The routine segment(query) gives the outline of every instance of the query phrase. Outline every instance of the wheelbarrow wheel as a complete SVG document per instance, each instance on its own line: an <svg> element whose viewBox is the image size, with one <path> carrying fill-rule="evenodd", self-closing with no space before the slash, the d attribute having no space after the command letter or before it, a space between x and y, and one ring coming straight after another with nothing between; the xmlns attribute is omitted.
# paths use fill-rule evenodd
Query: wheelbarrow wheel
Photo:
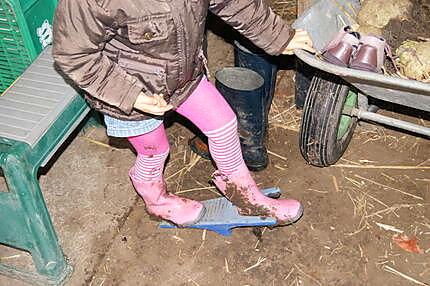
<svg viewBox="0 0 430 286"><path fill-rule="evenodd" d="M350 88L340 77L330 74L321 72L317 72L313 78L304 105L300 131L300 146L301 152L306 161L313 165L322 167L332 165L342 156L350 141L357 123L357 119L347 114L348 110L357 106L357 93Z"/></svg>
<svg viewBox="0 0 430 286"><path fill-rule="evenodd" d="M316 69L304 63L304 62L297 58L295 67L296 71L295 78L295 104L298 109L303 109L304 103L313 77L316 71Z"/></svg>

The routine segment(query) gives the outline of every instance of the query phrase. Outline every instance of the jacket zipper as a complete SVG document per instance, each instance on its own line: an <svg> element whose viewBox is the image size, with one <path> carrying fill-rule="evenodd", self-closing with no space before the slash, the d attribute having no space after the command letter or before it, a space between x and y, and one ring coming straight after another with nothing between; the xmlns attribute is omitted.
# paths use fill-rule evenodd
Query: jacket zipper
<svg viewBox="0 0 430 286"><path fill-rule="evenodd" d="M204 54L203 50L201 49L199 53L199 56L203 63L204 68L205 70L206 76L209 80L211 78L210 71L208 65L208 61L205 55Z"/></svg>
<svg viewBox="0 0 430 286"><path fill-rule="evenodd" d="M178 47L178 53L179 71L179 75L178 84L181 85L184 80L184 73L186 65L186 57L184 56L185 46L183 38L184 30L182 25L180 19L178 21L177 15L179 14L172 13L173 21L175 22L176 28L177 39ZM170 7L173 8L175 7Z"/></svg>

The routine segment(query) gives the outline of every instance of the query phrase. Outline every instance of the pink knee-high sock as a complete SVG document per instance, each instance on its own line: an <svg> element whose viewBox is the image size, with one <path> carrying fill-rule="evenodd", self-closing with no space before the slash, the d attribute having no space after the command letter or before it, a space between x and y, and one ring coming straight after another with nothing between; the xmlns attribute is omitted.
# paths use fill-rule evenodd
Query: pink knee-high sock
<svg viewBox="0 0 430 286"><path fill-rule="evenodd" d="M162 123L158 128L148 133L141 135L127 138L137 152L137 158L130 174L133 180L140 181L156 180L162 177L163 170L165 161L169 153L169 145L166 133Z"/></svg>
<svg viewBox="0 0 430 286"><path fill-rule="evenodd" d="M176 109L176 111L190 120L208 137L208 143L210 152L219 170L224 174L229 175L236 171L243 161L237 127L237 120L235 115L231 108L212 83L205 78L203 78L199 85L187 100Z"/></svg>
<svg viewBox="0 0 430 286"><path fill-rule="evenodd" d="M228 175L234 173L238 168L244 161L243 160L239 138L237 132L237 121L235 117L231 122L225 125L218 129L210 131L206 131L205 134L208 138L208 143L210 152L212 157L216 163L219 170L224 174Z"/></svg>

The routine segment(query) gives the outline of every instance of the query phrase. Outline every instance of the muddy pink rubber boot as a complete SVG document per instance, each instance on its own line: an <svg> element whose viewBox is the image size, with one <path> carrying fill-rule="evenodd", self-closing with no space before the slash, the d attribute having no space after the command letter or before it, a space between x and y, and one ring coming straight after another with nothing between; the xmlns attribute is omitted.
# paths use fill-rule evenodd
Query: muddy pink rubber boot
<svg viewBox="0 0 430 286"><path fill-rule="evenodd" d="M228 176L222 174L218 171L213 174L213 181L217 187L233 204L239 208L239 212L243 215L247 215L272 217L277 219L277 225L284 225L296 222L303 215L303 207L299 201L292 199L274 199L267 197L261 193L245 164L243 163L235 173Z"/></svg>
<svg viewBox="0 0 430 286"><path fill-rule="evenodd" d="M166 184L162 178L151 181L137 181L133 179L133 168L130 171L130 177L135 189L142 198L144 200L148 213L152 214L164 220L167 220L179 226L184 226L193 224L199 220L204 213L204 207L200 202L177 196L166 191Z"/></svg>

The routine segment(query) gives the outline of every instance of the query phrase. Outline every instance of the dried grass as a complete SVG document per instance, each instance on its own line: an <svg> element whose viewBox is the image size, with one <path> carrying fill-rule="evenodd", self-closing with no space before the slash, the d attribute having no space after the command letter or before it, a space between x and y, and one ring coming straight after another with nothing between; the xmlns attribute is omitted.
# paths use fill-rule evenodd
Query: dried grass
<svg viewBox="0 0 430 286"><path fill-rule="evenodd" d="M297 1L293 0L270 0L269 3L273 11L284 19L289 20L295 18L297 9Z"/></svg>
<svg viewBox="0 0 430 286"><path fill-rule="evenodd" d="M225 262L225 269L227 273L231 273L229 269L229 266L227 258L226 257L224 258Z"/></svg>
<svg viewBox="0 0 430 286"><path fill-rule="evenodd" d="M333 167L337 168L358 169L381 169L402 170L430 170L430 166L424 166L416 165L418 166L398 165L379 165L381 166L375 165L359 165L341 164L338 164L330 166Z"/></svg>
<svg viewBox="0 0 430 286"><path fill-rule="evenodd" d="M166 181L170 181L173 177L176 180L180 179L188 173L190 172L193 167L197 165L201 158L200 156L192 152L189 152L190 156L189 157L187 156L188 152L184 151L183 163L185 164L184 166L181 164L183 167L167 177L166 176ZM173 158L174 156L179 154L181 152L179 152L175 154L170 153ZM174 168L172 167L168 169Z"/></svg>
<svg viewBox="0 0 430 286"><path fill-rule="evenodd" d="M316 278L302 270L297 264L294 264L295 268L302 274L306 277L310 279L312 281L316 283L321 286L322 286L322 283Z"/></svg>
<svg viewBox="0 0 430 286"><path fill-rule="evenodd" d="M383 184L367 178L361 176L356 174L355 177L378 186L386 190L386 189L398 192L403 194L404 195L409 196L416 199L423 200L423 198L419 196L414 195L405 191L389 186Z"/></svg>
<svg viewBox="0 0 430 286"><path fill-rule="evenodd" d="M430 204L396 204L392 206L375 212L370 214L366 216L366 218L370 218L375 216L379 216L383 214L390 213L390 212L395 213L395 211L400 209L403 208L404 208L423 207Z"/></svg>
<svg viewBox="0 0 430 286"><path fill-rule="evenodd" d="M294 266L293 268L292 266L289 272L284 279L284 280L288 280L289 276L290 277L294 270Z"/></svg>
<svg viewBox="0 0 430 286"><path fill-rule="evenodd" d="M263 263L267 258L265 257L259 257L257 260L257 262L249 267L243 270L245 272L246 272L252 269L257 267Z"/></svg>
<svg viewBox="0 0 430 286"><path fill-rule="evenodd" d="M415 284L423 286L430 286L430 284L422 282L403 273L399 271L394 268L387 265L383 265L382 268L385 271L391 273L395 275L403 278Z"/></svg>
<svg viewBox="0 0 430 286"><path fill-rule="evenodd" d="M335 176L332 176L333 184L336 192L340 192L341 190L339 188L337 180Z"/></svg>
<svg viewBox="0 0 430 286"><path fill-rule="evenodd" d="M287 97L283 96L283 97L275 95L274 99L272 103L271 110L269 114L269 128L278 128L295 132L299 132L300 128L301 116L301 111L297 110L296 105L292 102L295 96ZM282 80L283 76L281 72L281 74L278 78L278 82Z"/></svg>
<svg viewBox="0 0 430 286"><path fill-rule="evenodd" d="M84 139L84 140L99 146L106 147L104 148L119 150L119 149L114 147L110 145L97 140L91 138L86 136L85 136L80 137Z"/></svg>
<svg viewBox="0 0 430 286"><path fill-rule="evenodd" d="M268 150L267 149L267 153L271 155L281 159L285 161L287 161L287 158L276 153L272 151Z"/></svg>

